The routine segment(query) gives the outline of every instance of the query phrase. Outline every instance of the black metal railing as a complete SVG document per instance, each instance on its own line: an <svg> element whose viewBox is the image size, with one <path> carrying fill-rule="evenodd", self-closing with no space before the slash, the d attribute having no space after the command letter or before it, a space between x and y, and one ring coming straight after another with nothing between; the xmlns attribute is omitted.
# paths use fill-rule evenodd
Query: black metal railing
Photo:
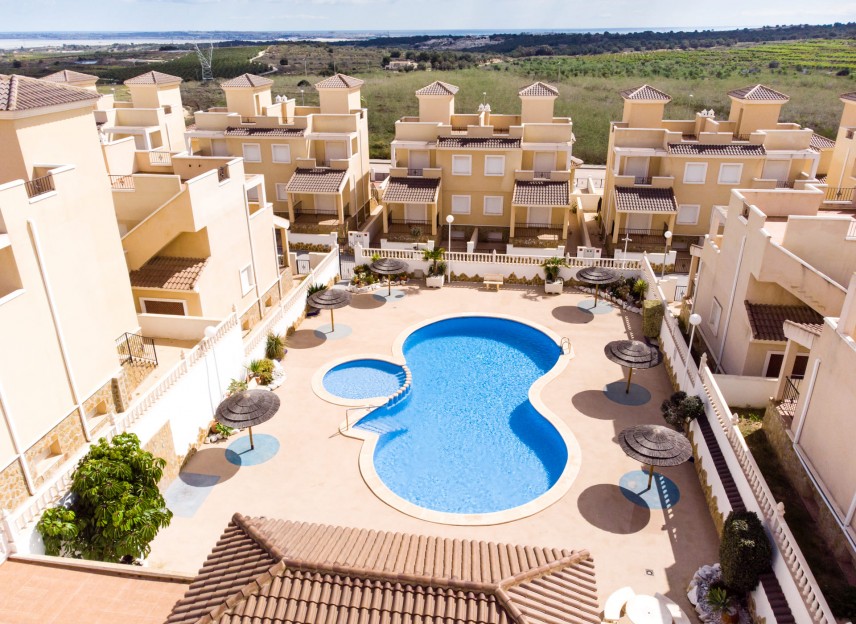
<svg viewBox="0 0 856 624"><path fill-rule="evenodd" d="M44 176L32 179L31 181L25 182L25 186L26 192L29 198L33 198L50 192L55 191L54 181L52 175L50 174Z"/></svg>
<svg viewBox="0 0 856 624"><path fill-rule="evenodd" d="M524 223L515 223L515 237L535 237L543 235L556 235L560 236L562 231L562 226L556 224L546 223L535 223L528 222Z"/></svg>
<svg viewBox="0 0 856 624"><path fill-rule="evenodd" d="M227 166L219 166L218 169L218 182L222 182L230 178L229 171Z"/></svg>
<svg viewBox="0 0 856 624"><path fill-rule="evenodd" d="M691 257L677 257L674 264L674 268L673 273L678 274L689 274L692 260Z"/></svg>
<svg viewBox="0 0 856 624"><path fill-rule="evenodd" d="M741 217L746 220L748 220L750 211L750 207L748 203L744 202L742 206L741 213Z"/></svg>
<svg viewBox="0 0 856 624"><path fill-rule="evenodd" d="M747 134L733 134L734 140L741 141L749 141L751 136L751 133Z"/></svg>
<svg viewBox="0 0 856 624"><path fill-rule="evenodd" d="M792 188L794 187L794 183L793 181L783 180L776 180L776 188Z"/></svg>
<svg viewBox="0 0 856 624"><path fill-rule="evenodd" d="M652 176L635 176L634 181L634 185L652 185Z"/></svg>
<svg viewBox="0 0 856 624"><path fill-rule="evenodd" d="M849 187L847 188L828 188L826 192L826 200L831 201L852 202L854 198L854 193L856 189Z"/></svg>
<svg viewBox="0 0 856 624"><path fill-rule="evenodd" d="M136 334L126 332L118 338L115 342L119 359L121 364L130 363L142 363L158 365L156 349L153 339Z"/></svg>
<svg viewBox="0 0 856 624"><path fill-rule="evenodd" d="M408 168L407 173L408 176L422 176L423 174L423 168Z"/></svg>
<svg viewBox="0 0 856 624"><path fill-rule="evenodd" d="M549 171L534 171L534 178L537 179L550 179L551 177L551 172Z"/></svg>
<svg viewBox="0 0 856 624"><path fill-rule="evenodd" d="M676 286L674 300L679 301L683 300L686 295L688 287L687 285L680 286Z"/></svg>
<svg viewBox="0 0 856 624"><path fill-rule="evenodd" d="M389 224L392 225L419 226L431 226L431 220L416 219L412 219L406 218L404 219L390 219Z"/></svg>
<svg viewBox="0 0 856 624"><path fill-rule="evenodd" d="M622 238L628 234L631 238L634 236L641 237L656 237L661 239L662 244L665 244L664 234L665 230L661 229L628 229L619 229L619 237Z"/></svg>
<svg viewBox="0 0 856 624"><path fill-rule="evenodd" d="M151 165L160 166L171 166L171 155L169 152L159 151L149 151L149 160Z"/></svg>
<svg viewBox="0 0 856 624"><path fill-rule="evenodd" d="M112 189L121 190L135 190L135 183L133 175L109 175L110 183Z"/></svg>

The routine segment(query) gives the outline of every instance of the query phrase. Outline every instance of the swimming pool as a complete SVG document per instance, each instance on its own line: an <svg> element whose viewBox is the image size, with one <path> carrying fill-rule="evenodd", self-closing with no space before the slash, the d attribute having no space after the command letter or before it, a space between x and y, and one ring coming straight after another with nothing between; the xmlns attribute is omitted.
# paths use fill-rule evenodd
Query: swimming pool
<svg viewBox="0 0 856 624"><path fill-rule="evenodd" d="M437 512L452 523L449 514L480 515L502 512L524 506L553 489L566 472L569 460L568 432L560 433L554 423L535 408L529 398L530 387L555 367L562 353L554 338L527 324L499 317L469 316L445 319L419 327L404 340L401 350L413 377L407 397L396 404L376 409L361 419L354 429L371 436L371 467L381 482L393 495L422 510ZM372 485L372 480L363 469L365 479Z"/></svg>
<svg viewBox="0 0 856 624"><path fill-rule="evenodd" d="M322 382L325 389L334 396L347 399L364 399L389 396L395 393L404 383L406 376L405 369L401 366L385 360L367 358L348 361L333 367L324 374Z"/></svg>

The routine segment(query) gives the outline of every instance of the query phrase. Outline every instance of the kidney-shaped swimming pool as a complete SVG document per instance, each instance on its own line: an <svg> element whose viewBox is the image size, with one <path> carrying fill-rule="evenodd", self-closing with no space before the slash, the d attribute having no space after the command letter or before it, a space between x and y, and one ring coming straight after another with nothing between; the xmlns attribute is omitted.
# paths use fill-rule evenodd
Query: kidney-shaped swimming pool
<svg viewBox="0 0 856 624"><path fill-rule="evenodd" d="M405 401L376 409L360 420L355 428L378 435L372 459L379 479L396 495L423 509L454 514L491 514L524 505L549 491L563 474L569 459L568 444L553 424L534 408L528 397L531 385L556 365L562 351L553 339L532 326L509 319L482 316L449 318L426 325L412 332L403 344L403 354L412 374L412 387Z"/></svg>

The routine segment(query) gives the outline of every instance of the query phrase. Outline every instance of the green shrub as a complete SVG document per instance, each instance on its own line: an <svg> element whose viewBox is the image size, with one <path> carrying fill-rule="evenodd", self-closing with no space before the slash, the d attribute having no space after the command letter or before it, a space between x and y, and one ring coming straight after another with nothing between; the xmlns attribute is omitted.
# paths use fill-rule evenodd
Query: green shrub
<svg viewBox="0 0 856 624"><path fill-rule="evenodd" d="M71 491L76 497L70 507L54 507L44 513L37 526L45 545L45 554L112 562L127 562L146 557L150 551L150 544L160 529L169 525L173 514L165 505L165 501L158 488L166 462L141 448L139 439L133 432L116 435L109 443L104 437L94 444L73 473Z"/></svg>
<svg viewBox="0 0 856 624"><path fill-rule="evenodd" d="M541 263L541 267L543 268L547 282L555 282L559 277L561 268L567 266L565 259L557 257L551 257Z"/></svg>
<svg viewBox="0 0 856 624"><path fill-rule="evenodd" d="M242 380L232 379L229 384L227 388L227 394L231 395L241 391L247 390L248 386L247 382Z"/></svg>
<svg viewBox="0 0 856 624"><path fill-rule="evenodd" d="M658 300L645 300L642 306L642 316L643 334L648 338L655 338L659 337L661 326L665 311L662 302Z"/></svg>
<svg viewBox="0 0 856 624"><path fill-rule="evenodd" d="M692 421L704 414L704 404L698 396L687 396L684 391L679 391L672 394L669 399L663 401L661 405L661 411L666 422L678 429L682 429L684 424L687 420Z"/></svg>
<svg viewBox="0 0 856 624"><path fill-rule="evenodd" d="M269 332L266 339L265 355L267 359L276 360L281 360L285 355L285 336Z"/></svg>
<svg viewBox="0 0 856 624"><path fill-rule="evenodd" d="M260 385L268 385L273 382L274 362L270 359L265 358L258 360L252 360L247 367L252 377L255 377Z"/></svg>
<svg viewBox="0 0 856 624"><path fill-rule="evenodd" d="M723 582L735 594L742 595L752 591L758 584L760 576L771 568L772 551L768 538L760 521L755 513L750 511L740 512L731 511L724 524L719 553Z"/></svg>

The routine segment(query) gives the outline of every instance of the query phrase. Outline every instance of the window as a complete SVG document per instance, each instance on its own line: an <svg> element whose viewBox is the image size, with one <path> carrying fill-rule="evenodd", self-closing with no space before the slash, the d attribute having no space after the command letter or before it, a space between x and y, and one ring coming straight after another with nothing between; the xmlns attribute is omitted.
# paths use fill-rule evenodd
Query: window
<svg viewBox="0 0 856 624"><path fill-rule="evenodd" d="M276 183L276 196L278 201L288 201L288 194L286 190L288 184L282 183Z"/></svg>
<svg viewBox="0 0 856 624"><path fill-rule="evenodd" d="M471 175L472 163L472 157L468 155L452 155L452 175Z"/></svg>
<svg viewBox="0 0 856 624"><path fill-rule="evenodd" d="M679 205L676 221L677 224L688 225L696 225L698 222L700 210L700 205Z"/></svg>
<svg viewBox="0 0 856 624"><path fill-rule="evenodd" d="M715 336L718 335L719 324L722 310L722 308L720 304L716 298L714 298L712 303L710 315L709 319L709 323L712 329Z"/></svg>
<svg viewBox="0 0 856 624"><path fill-rule="evenodd" d="M685 167L684 180L683 180L685 184L704 184L706 179L707 165L706 163L687 163Z"/></svg>
<svg viewBox="0 0 856 624"><path fill-rule="evenodd" d="M167 299L140 298L140 305L143 313L169 315L186 316L187 313L186 304L183 300Z"/></svg>
<svg viewBox="0 0 856 624"><path fill-rule="evenodd" d="M503 197L499 196L485 196L484 199L483 211L484 215L502 216L503 212Z"/></svg>
<svg viewBox="0 0 856 624"><path fill-rule="evenodd" d="M505 156L487 155L489 156L485 156L485 176L500 176L504 175Z"/></svg>
<svg viewBox="0 0 856 624"><path fill-rule="evenodd" d="M246 295L251 290L254 285L253 273L251 265L248 265L240 270L240 278L242 291L242 295Z"/></svg>
<svg viewBox="0 0 856 624"><path fill-rule="evenodd" d="M259 144L242 144L243 153L243 157L246 162L261 162L261 152Z"/></svg>
<svg viewBox="0 0 856 624"><path fill-rule="evenodd" d="M273 162L278 163L291 163L290 145L272 145L271 149Z"/></svg>
<svg viewBox="0 0 856 624"><path fill-rule="evenodd" d="M470 208L470 203L471 199L470 196L464 195L453 195L451 199L451 210L452 214L464 214L469 215L471 211Z"/></svg>
<svg viewBox="0 0 856 624"><path fill-rule="evenodd" d="M731 185L740 183L743 165L738 163L739 164L721 164L719 173L718 184L727 184Z"/></svg>

